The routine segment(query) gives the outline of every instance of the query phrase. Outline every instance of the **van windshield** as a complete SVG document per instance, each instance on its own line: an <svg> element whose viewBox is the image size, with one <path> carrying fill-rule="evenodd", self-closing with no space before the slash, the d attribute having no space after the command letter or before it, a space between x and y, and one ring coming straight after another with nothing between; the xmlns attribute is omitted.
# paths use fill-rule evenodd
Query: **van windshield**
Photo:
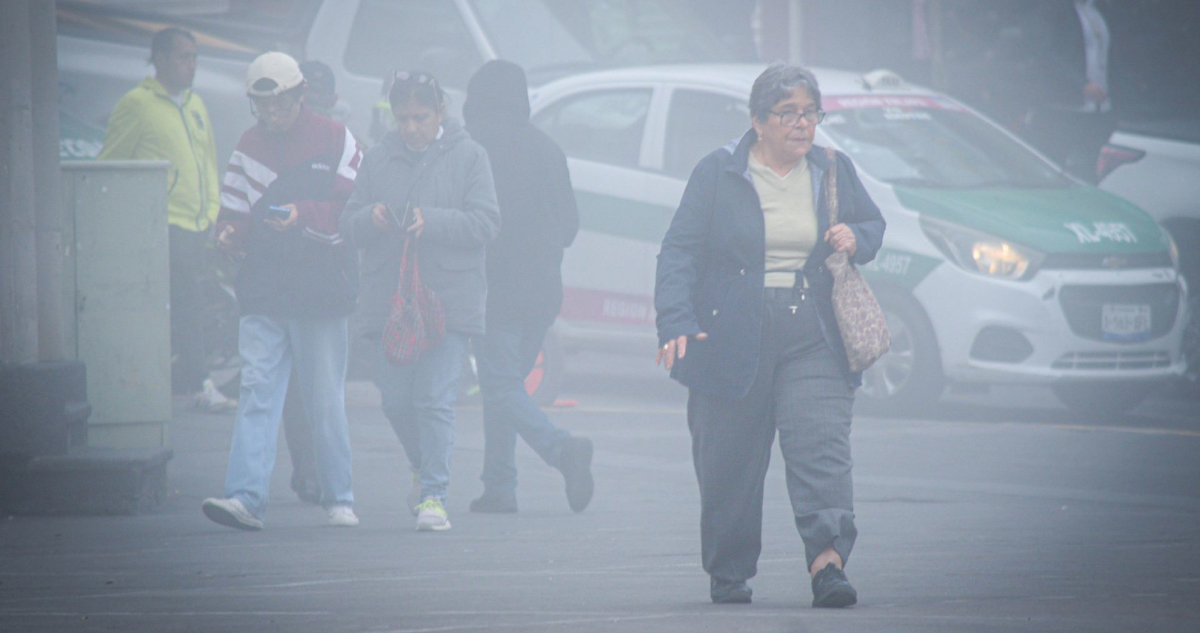
<svg viewBox="0 0 1200 633"><path fill-rule="evenodd" d="M307 29L319 3L315 0L299 0L288 2L268 0L61 0L56 4L58 29L61 34L104 39L146 46L154 32L168 25L186 28L197 36L197 44L203 53L251 56L263 50L281 49L286 41Z"/></svg>
<svg viewBox="0 0 1200 633"><path fill-rule="evenodd" d="M748 61L736 51L753 50L748 29L743 42L732 43L714 33L713 26L703 21L697 11L697 3L677 0L469 0L498 57L516 62L527 70L531 84L536 85L567 74L600 68L688 62L725 62Z"/></svg>
<svg viewBox="0 0 1200 633"><path fill-rule="evenodd" d="M828 114L819 129L852 157L857 165L875 178L896 185L944 188L1055 188L1068 186L1071 182L1054 167L1011 138L998 127L950 100L923 96L884 96L823 96L822 105Z"/></svg>

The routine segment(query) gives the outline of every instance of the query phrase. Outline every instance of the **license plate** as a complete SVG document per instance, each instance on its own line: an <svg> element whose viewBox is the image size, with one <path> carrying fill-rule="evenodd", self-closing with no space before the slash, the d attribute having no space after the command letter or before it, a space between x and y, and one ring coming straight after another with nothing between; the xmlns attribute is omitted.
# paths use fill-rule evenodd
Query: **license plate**
<svg viewBox="0 0 1200 633"><path fill-rule="evenodd" d="M1118 339L1134 339L1147 337L1151 330L1151 306L1142 304L1103 304L1101 314L1102 319L1101 332L1105 338Z"/></svg>

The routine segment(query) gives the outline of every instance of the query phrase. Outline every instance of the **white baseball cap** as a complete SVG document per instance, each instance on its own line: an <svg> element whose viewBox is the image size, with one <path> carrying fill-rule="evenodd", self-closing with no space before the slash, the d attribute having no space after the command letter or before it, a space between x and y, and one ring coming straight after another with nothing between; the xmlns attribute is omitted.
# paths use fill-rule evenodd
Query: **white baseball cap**
<svg viewBox="0 0 1200 633"><path fill-rule="evenodd" d="M256 58L249 66L246 78L247 95L264 97L277 95L300 85L304 82L304 77L295 59L283 52L267 52Z"/></svg>

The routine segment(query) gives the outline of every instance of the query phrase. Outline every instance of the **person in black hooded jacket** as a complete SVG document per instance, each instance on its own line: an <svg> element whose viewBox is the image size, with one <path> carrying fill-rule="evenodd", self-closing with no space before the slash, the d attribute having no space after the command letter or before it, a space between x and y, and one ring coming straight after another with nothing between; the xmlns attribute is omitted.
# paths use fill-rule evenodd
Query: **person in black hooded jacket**
<svg viewBox="0 0 1200 633"><path fill-rule="evenodd" d="M573 242L580 223L564 152L547 136L531 124L527 82L523 69L510 62L497 60L486 63L469 81L463 115L469 133L489 154L503 223L496 239L488 245L486 267L488 289L485 335L473 340L483 401L485 434L484 493L469 505L473 512L517 512L515 449L518 434L548 463L563 472L569 506L578 513L592 500L591 442L554 426L525 390L524 379L533 367L548 331L558 314L563 300L561 270L563 250Z"/></svg>

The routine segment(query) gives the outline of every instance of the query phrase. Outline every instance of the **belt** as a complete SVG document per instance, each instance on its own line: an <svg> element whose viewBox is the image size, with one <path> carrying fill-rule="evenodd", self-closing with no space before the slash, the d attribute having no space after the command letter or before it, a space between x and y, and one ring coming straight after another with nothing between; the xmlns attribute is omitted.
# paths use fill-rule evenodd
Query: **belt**
<svg viewBox="0 0 1200 633"><path fill-rule="evenodd" d="M792 314L796 314L799 307L812 299L812 294L810 289L794 287L792 288L764 288L764 300L770 303L783 306L790 310Z"/></svg>

